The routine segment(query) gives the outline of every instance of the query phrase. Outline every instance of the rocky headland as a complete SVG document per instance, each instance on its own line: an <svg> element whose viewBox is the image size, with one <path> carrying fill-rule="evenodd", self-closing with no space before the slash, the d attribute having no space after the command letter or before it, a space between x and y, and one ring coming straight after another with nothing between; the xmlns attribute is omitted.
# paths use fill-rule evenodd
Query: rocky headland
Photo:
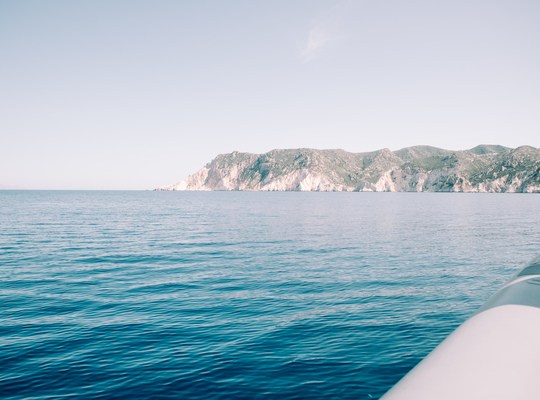
<svg viewBox="0 0 540 400"><path fill-rule="evenodd" d="M518 192L527 193L540 192L540 149L528 146L522 146L514 149L496 145L480 145L469 150L453 151L427 146L416 146L394 151L386 149L363 153L351 153L343 150L279 149L262 154L235 152L219 155L201 169L178 183L161 187L155 190L232 191L362 191L385 192Z"/></svg>

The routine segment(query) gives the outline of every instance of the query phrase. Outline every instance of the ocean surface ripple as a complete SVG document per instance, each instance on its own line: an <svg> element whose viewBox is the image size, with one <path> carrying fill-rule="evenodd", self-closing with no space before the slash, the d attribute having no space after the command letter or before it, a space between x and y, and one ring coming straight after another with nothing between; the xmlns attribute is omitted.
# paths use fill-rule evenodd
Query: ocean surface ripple
<svg viewBox="0 0 540 400"><path fill-rule="evenodd" d="M241 399L377 399L526 263L538 254L540 239L540 195L496 194L322 193L0 191L0 397L8 399L116 398Z"/></svg>

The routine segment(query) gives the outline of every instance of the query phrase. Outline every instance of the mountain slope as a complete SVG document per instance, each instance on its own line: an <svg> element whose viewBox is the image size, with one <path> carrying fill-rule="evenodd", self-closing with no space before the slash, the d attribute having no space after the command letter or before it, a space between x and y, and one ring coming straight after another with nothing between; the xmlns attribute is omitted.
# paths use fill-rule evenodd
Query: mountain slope
<svg viewBox="0 0 540 400"><path fill-rule="evenodd" d="M540 149L528 146L512 149L495 145L481 145L469 150L451 151L428 146L414 146L393 152L387 149L364 153L352 153L340 150L291 149L275 150L262 154L234 152L220 155L182 182L162 187L157 190L244 190L267 191L372 191L443 192L540 192Z"/></svg>

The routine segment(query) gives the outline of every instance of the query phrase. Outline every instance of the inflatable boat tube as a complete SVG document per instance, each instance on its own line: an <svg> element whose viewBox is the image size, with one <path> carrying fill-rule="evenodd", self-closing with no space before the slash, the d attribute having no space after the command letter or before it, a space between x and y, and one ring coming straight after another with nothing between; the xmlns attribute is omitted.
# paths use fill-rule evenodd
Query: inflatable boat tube
<svg viewBox="0 0 540 400"><path fill-rule="evenodd" d="M482 400L499 400L540 399L540 256L491 297L483 307L460 326L381 398L385 400L465 400L469 399Z"/></svg>

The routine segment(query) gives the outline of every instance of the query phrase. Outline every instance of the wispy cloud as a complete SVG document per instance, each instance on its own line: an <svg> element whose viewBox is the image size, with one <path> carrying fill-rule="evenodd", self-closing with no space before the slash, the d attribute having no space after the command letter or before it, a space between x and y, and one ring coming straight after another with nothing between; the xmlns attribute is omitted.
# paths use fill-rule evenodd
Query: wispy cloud
<svg viewBox="0 0 540 400"><path fill-rule="evenodd" d="M311 60L317 56L322 50L325 47L331 42L337 38L337 36L331 33L328 29L319 26L311 28L308 34L307 40L302 50L300 55L303 61L307 62Z"/></svg>
<svg viewBox="0 0 540 400"><path fill-rule="evenodd" d="M348 0L342 0L336 2L332 7L324 9L320 15L312 19L310 28L307 33L307 35L300 46L299 56L304 62L308 62L320 56L326 50L337 42L346 39L347 35L343 33L346 26L350 9L353 4Z"/></svg>

